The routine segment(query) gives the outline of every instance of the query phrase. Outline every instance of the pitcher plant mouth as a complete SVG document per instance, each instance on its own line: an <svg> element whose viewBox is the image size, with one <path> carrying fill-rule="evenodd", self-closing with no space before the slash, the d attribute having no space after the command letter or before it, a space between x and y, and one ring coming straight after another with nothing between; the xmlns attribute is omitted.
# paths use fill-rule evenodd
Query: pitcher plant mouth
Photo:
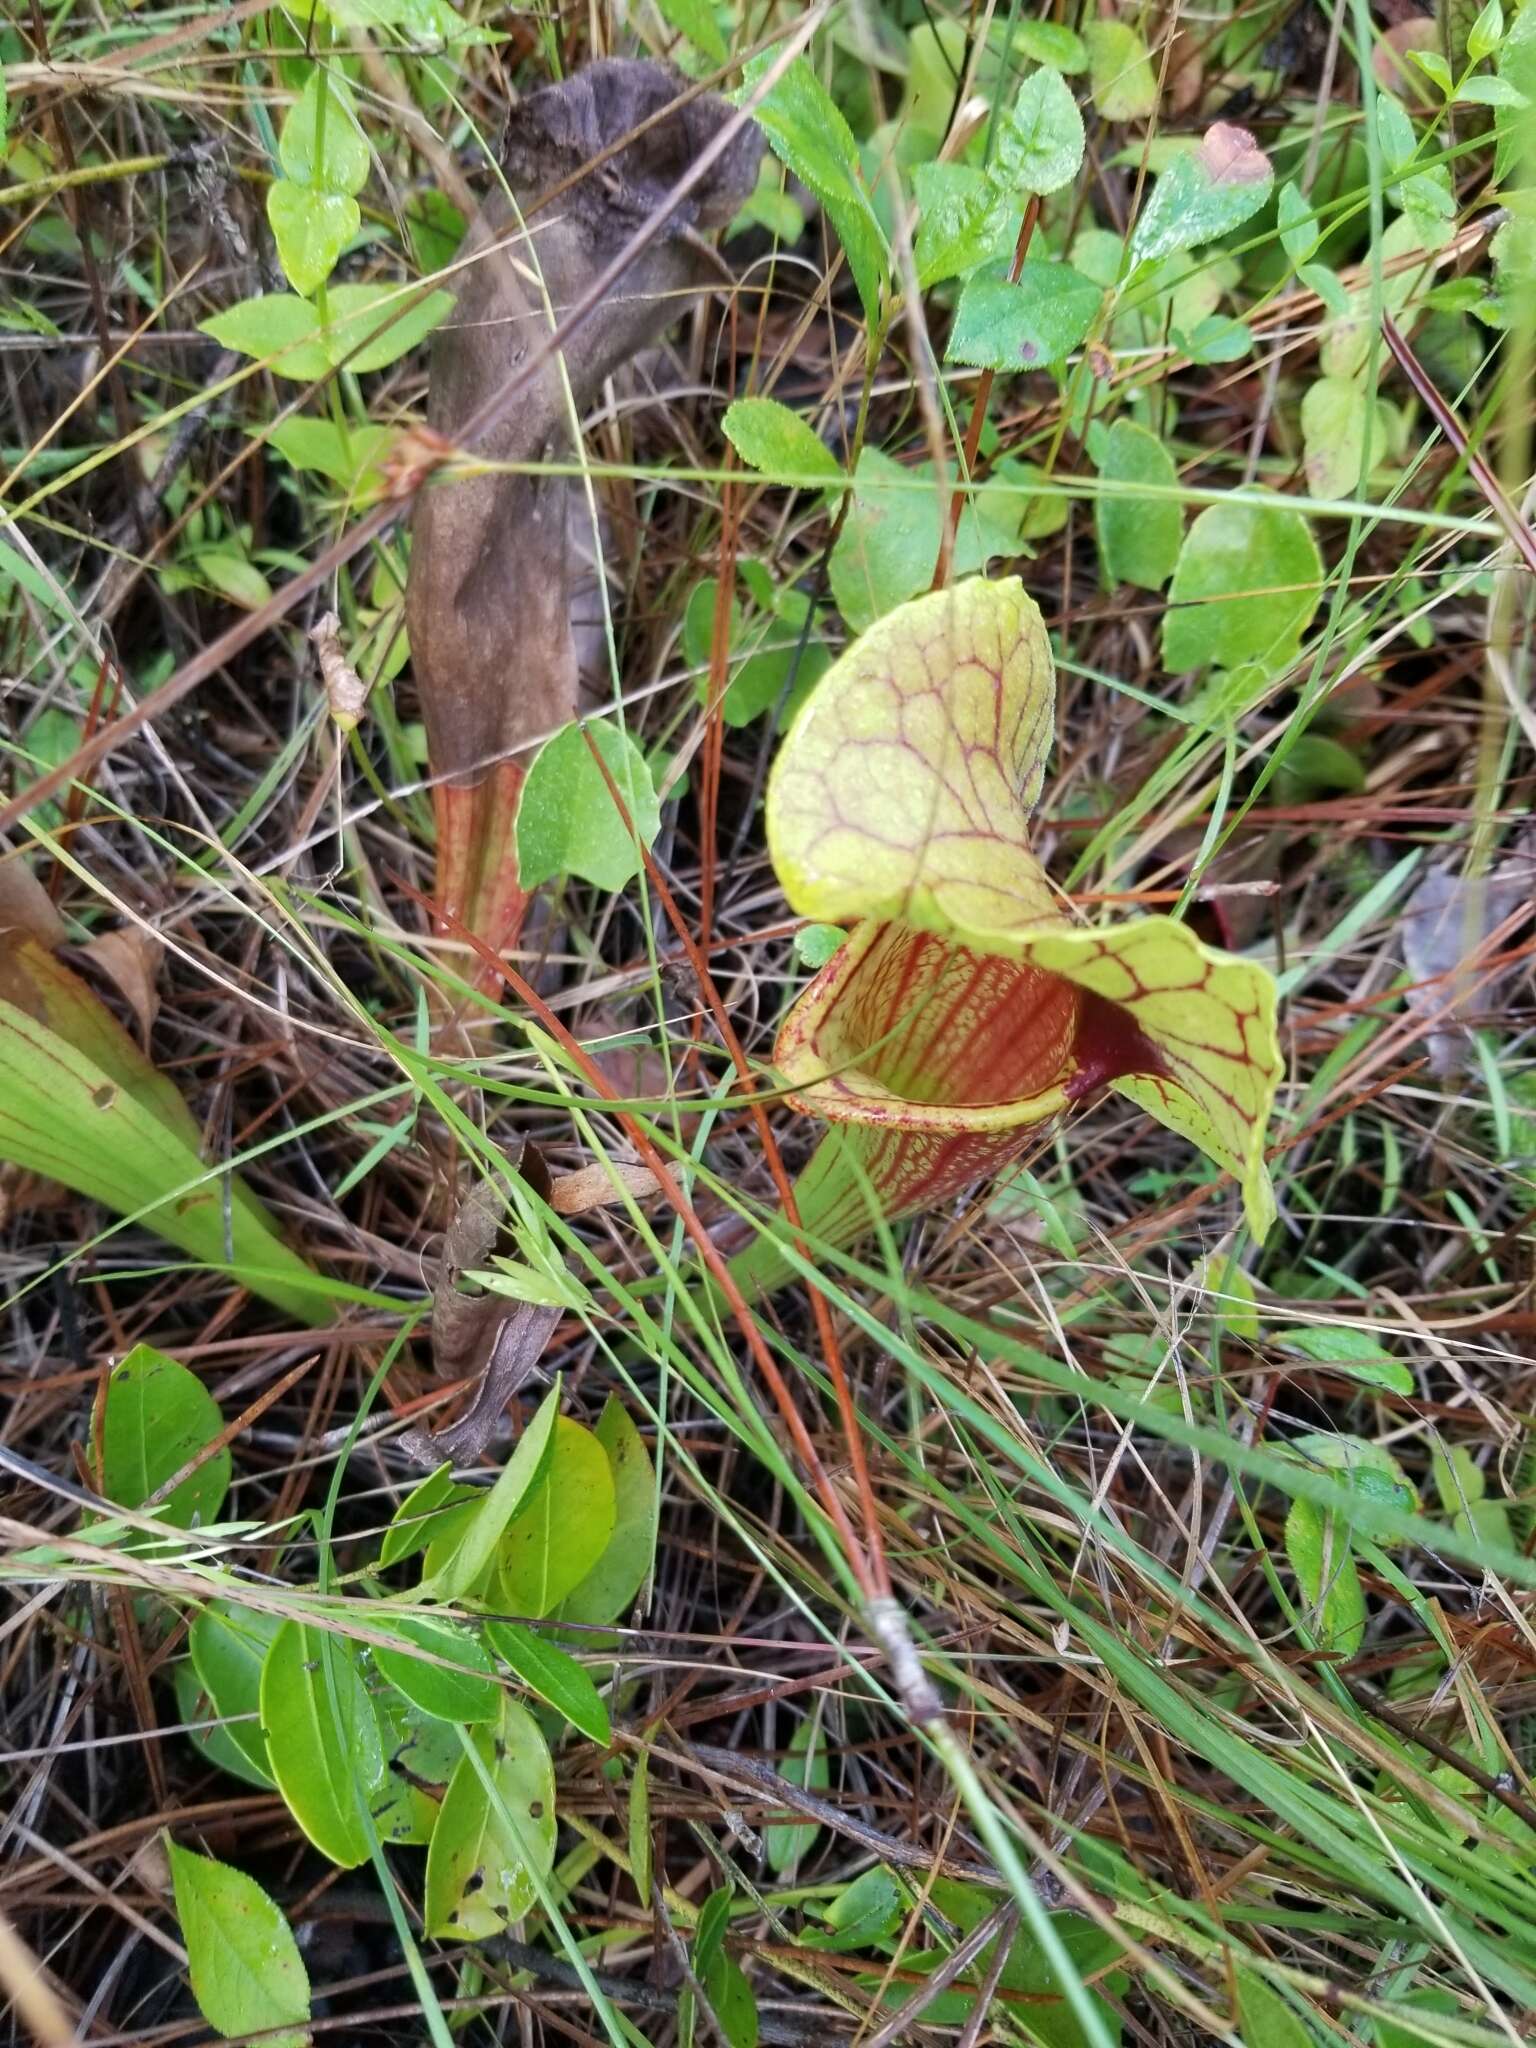
<svg viewBox="0 0 1536 2048"><path fill-rule="evenodd" d="M767 815L770 854L793 909L852 931L792 1006L779 1031L774 1058L793 1103L835 1125L802 1177L801 1219L810 1236L845 1243L870 1228L872 1203L888 1221L934 1205L1007 1162L1034 1128L1107 1087L1127 1097L1235 1176L1252 1232L1262 1239L1275 1215L1263 1147L1280 1068L1273 979L1262 965L1208 948L1176 919L1146 916L1090 929L1067 915L1027 841L1028 816L1038 795L1054 726L1054 668L1043 620L1019 580L975 579L908 603L878 622L835 663L791 726L769 780Z"/></svg>

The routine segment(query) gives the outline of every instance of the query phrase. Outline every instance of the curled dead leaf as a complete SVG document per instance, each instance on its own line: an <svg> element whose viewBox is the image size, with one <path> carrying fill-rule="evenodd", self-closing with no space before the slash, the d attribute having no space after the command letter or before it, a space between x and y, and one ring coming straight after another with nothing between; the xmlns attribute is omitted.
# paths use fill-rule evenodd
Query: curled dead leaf
<svg viewBox="0 0 1536 2048"><path fill-rule="evenodd" d="M130 1007L141 1041L146 1050L159 1006L158 980L164 948L154 935L138 925L126 925L96 936L80 952L86 962L110 981Z"/></svg>
<svg viewBox="0 0 1536 2048"><path fill-rule="evenodd" d="M504 1228L508 1199L496 1181L478 1179L462 1199L445 1239L432 1314L432 1348L437 1375L447 1380L469 1378L477 1382L469 1408L454 1423L437 1433L411 1429L400 1436L400 1445L414 1461L432 1470L446 1460L459 1465L479 1456L510 1399L533 1371L562 1315L559 1307L517 1301L478 1288L467 1276L488 1266ZM548 1174L537 1148L525 1145L518 1167L521 1176L547 1198L551 1187Z"/></svg>
<svg viewBox="0 0 1536 2048"><path fill-rule="evenodd" d="M61 944L65 935L64 925L48 893L20 852L6 852L0 859L0 948L10 938L18 936L33 938L51 949Z"/></svg>
<svg viewBox="0 0 1536 2048"><path fill-rule="evenodd" d="M346 656L341 641L339 616L334 611L324 614L308 636L316 649L333 721L342 732L351 732L358 724L367 700L368 688Z"/></svg>

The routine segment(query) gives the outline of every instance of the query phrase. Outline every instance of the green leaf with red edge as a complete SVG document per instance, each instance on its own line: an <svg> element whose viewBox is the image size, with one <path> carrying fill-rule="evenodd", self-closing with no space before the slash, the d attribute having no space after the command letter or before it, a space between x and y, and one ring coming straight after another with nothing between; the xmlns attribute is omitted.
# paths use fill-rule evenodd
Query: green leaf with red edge
<svg viewBox="0 0 1536 2048"><path fill-rule="evenodd" d="M1220 121L1212 125L1195 147L1178 152L1162 171L1133 231L1130 254L1137 263L1150 262L1218 239L1243 224L1263 207L1273 187L1273 165L1246 130Z"/></svg>

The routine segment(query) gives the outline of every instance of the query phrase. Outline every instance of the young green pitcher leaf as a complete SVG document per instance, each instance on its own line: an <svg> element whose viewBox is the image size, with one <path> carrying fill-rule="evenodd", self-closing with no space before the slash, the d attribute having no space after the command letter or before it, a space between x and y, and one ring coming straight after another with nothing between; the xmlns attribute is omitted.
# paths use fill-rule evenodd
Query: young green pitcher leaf
<svg viewBox="0 0 1536 2048"><path fill-rule="evenodd" d="M337 1635L290 1621L280 1626L264 1662L260 1692L261 1714L270 1762L281 1793L302 1830L320 1851L342 1867L361 1865L370 1855L370 1841L362 1810L373 1804L384 1769L378 1725L373 1706L346 1644Z"/></svg>
<svg viewBox="0 0 1536 2048"><path fill-rule="evenodd" d="M1293 1500L1284 1524L1284 1547L1306 1606L1312 1611L1321 1647L1346 1656L1355 1654L1363 1639L1367 1616L1364 1592L1350 1548L1347 1524L1309 1500Z"/></svg>
<svg viewBox="0 0 1536 2048"><path fill-rule="evenodd" d="M279 1238L257 1202L232 1175L212 1174L200 1155L200 1130L173 1085L155 1070L93 992L36 939L0 934L0 1158L69 1186L123 1216L144 1213L143 1224L208 1266L231 1271L242 1284L307 1324L323 1320L329 1305L324 1284Z"/></svg>
<svg viewBox="0 0 1536 2048"><path fill-rule="evenodd" d="M534 1718L518 1704L505 1698L497 1723L468 1730L462 1739L466 1747L448 1787L427 1854L425 1924L433 1935L475 1941L499 1934L536 1904L539 1882L552 1868L556 1834L554 1771L547 1746Z"/></svg>
<svg viewBox="0 0 1536 2048"><path fill-rule="evenodd" d="M120 1507L139 1508L223 1430L223 1415L199 1379L174 1359L141 1343L113 1369L106 1386L101 1420L102 1486L105 1496ZM157 1514L167 1525L183 1529L215 1522L223 1505L231 1475L231 1458L227 1445L209 1457L160 1504Z"/></svg>
<svg viewBox="0 0 1536 2048"><path fill-rule="evenodd" d="M563 1416L558 1419L544 1476L507 1526L499 1544L499 1581L505 1605L513 1614L539 1618L549 1613L596 1566L614 1531L616 1511L613 1480L607 1453L593 1432Z"/></svg>
<svg viewBox="0 0 1536 2048"><path fill-rule="evenodd" d="M803 1790L825 1792L829 1784L826 1732L818 1716L801 1719L791 1740L789 1753L782 1767L782 1775L791 1784ZM771 1824L763 1832L765 1862L776 1875L791 1871L812 1848L821 1830L818 1821Z"/></svg>
<svg viewBox="0 0 1536 2048"><path fill-rule="evenodd" d="M254 1880L234 1868L184 1849L166 1837L177 1917L186 1946L192 1990L204 2020L226 2039L261 2033L265 2048L298 2048L309 2041L310 1987L303 1959L284 1914Z"/></svg>
<svg viewBox="0 0 1536 2048"><path fill-rule="evenodd" d="M1274 185L1271 162L1246 130L1220 121L1207 130L1199 145L1177 153L1161 172L1132 234L1130 255L1139 264L1220 239L1262 209Z"/></svg>

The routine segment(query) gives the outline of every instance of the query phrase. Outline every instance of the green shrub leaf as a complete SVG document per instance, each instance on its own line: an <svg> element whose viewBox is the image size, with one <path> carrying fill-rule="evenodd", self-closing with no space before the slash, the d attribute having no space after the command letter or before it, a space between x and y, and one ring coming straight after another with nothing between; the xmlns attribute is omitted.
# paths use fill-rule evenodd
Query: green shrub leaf
<svg viewBox="0 0 1536 2048"><path fill-rule="evenodd" d="M842 466L800 416L771 398L753 397L736 400L726 410L722 423L724 433L745 462L774 482L801 484L811 480L837 484L847 481Z"/></svg>
<svg viewBox="0 0 1536 2048"><path fill-rule="evenodd" d="M271 1765L278 1787L303 1832L322 1853L344 1868L362 1864L370 1854L369 1834L360 1808L371 1803L383 1776L382 1750L375 1711L347 1646L336 1635L288 1620L278 1629L264 1662L260 1690L261 1716Z"/></svg>
<svg viewBox="0 0 1536 2048"><path fill-rule="evenodd" d="M1287 509L1217 504L1200 513L1182 544L1171 587L1163 631L1164 664L1174 673L1216 664L1227 668L1253 659L1277 668L1290 659L1321 598L1323 574L1321 559L1304 517Z"/></svg>
<svg viewBox="0 0 1536 2048"><path fill-rule="evenodd" d="M820 203L841 244L869 323L874 327L879 321L881 291L888 275L888 258L884 235L863 182L857 145L847 122L803 56L792 63L755 108L756 119L777 156L807 186ZM771 49L751 59L744 68L740 101L751 104L762 81L779 59Z"/></svg>
<svg viewBox="0 0 1536 2048"><path fill-rule="evenodd" d="M1108 588L1125 583L1149 590L1159 590L1172 574L1179 556L1183 516L1177 500L1170 496L1145 497L1118 492L1101 496L1096 502L1095 517L1103 576ZM1104 435L1099 454L1100 476L1107 481L1127 485L1151 485L1171 491L1177 484L1177 468L1162 441L1135 422L1123 418L1115 420Z"/></svg>
<svg viewBox="0 0 1536 2048"><path fill-rule="evenodd" d="M550 1455L541 1480L509 1522L499 1543L498 1568L502 1597L511 1613L537 1618L548 1614L596 1567L614 1532L616 1516L615 1488L607 1452L593 1431L563 1416L556 1423Z"/></svg>
<svg viewBox="0 0 1536 2048"><path fill-rule="evenodd" d="M261 2032L265 2048L298 2048L309 2041L310 1990L307 1972L289 1924L279 1908L253 1879L225 1864L182 1848L167 1838L177 1917L186 1946L192 1990L203 2018L226 2039Z"/></svg>
<svg viewBox="0 0 1536 2048"><path fill-rule="evenodd" d="M1039 260L1024 262L1016 284L1003 275L972 277L964 287L946 353L947 359L996 370L1026 370L1060 362L1086 338L1103 300L1102 288L1064 262Z"/></svg>
<svg viewBox="0 0 1536 2048"><path fill-rule="evenodd" d="M316 62L299 97L284 120L278 146L279 159L286 179L319 192L352 196L361 191L369 176L370 156L368 144L357 117L351 93L340 74Z"/></svg>
<svg viewBox="0 0 1536 2048"><path fill-rule="evenodd" d="M505 1698L497 1724L474 1728L461 1738L467 1747L449 1783L428 1850L424 1913L428 1932L440 1937L478 1941L502 1932L536 1902L539 1882L552 1868L556 1834L554 1774L548 1748L534 1718L518 1704Z"/></svg>
<svg viewBox="0 0 1536 2048"><path fill-rule="evenodd" d="M605 890L619 890L644 866L637 842L649 849L660 827L660 807L647 759L626 733L606 719L594 719L565 726L538 752L524 785L517 815L518 879L529 889L557 877L578 876ZM589 735L606 764L629 816L626 822L583 735Z"/></svg>
<svg viewBox="0 0 1536 2048"><path fill-rule="evenodd" d="M173 1358L141 1343L113 1369L106 1386L101 1425L102 1491L116 1505L139 1509L202 1448L213 1441L224 1427L222 1413L199 1379ZM232 1462L227 1446L214 1453L172 1491L156 1512L171 1527L186 1528L216 1522L228 1491Z"/></svg>
<svg viewBox="0 0 1536 2048"><path fill-rule="evenodd" d="M373 1661L388 1680L424 1714L448 1721L469 1723L492 1720L498 1715L501 1695L491 1659L471 1632L443 1618L399 1615L390 1617L389 1631L438 1662L411 1655L410 1649L373 1645Z"/></svg>
<svg viewBox="0 0 1536 2048"><path fill-rule="evenodd" d="M1273 167L1245 129L1217 122L1196 147L1178 152L1162 172L1132 234L1131 253L1136 263L1147 262L1217 240L1249 219L1266 203L1273 185Z"/></svg>
<svg viewBox="0 0 1536 2048"><path fill-rule="evenodd" d="M509 1621L489 1621L486 1626L487 1640L519 1680L594 1742L606 1747L613 1737L607 1707L581 1663L537 1631Z"/></svg>

